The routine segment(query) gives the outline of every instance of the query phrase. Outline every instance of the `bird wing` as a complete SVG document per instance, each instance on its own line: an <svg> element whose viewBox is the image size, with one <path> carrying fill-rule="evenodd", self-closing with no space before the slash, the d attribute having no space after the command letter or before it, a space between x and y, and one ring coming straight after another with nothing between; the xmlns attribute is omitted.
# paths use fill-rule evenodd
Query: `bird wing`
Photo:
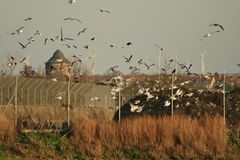
<svg viewBox="0 0 240 160"><path fill-rule="evenodd" d="M149 67L145 62L144 64L148 69Z"/></svg>
<svg viewBox="0 0 240 160"><path fill-rule="evenodd" d="M107 13L111 13L111 12L107 10L103 10Z"/></svg>
<svg viewBox="0 0 240 160"><path fill-rule="evenodd" d="M22 48L26 48L25 47L22 43L18 42L22 47Z"/></svg>
<svg viewBox="0 0 240 160"><path fill-rule="evenodd" d="M152 64L148 67L151 67L155 65L156 64Z"/></svg>
<svg viewBox="0 0 240 160"><path fill-rule="evenodd" d="M219 25L219 26L224 32L224 29L222 25Z"/></svg>
<svg viewBox="0 0 240 160"><path fill-rule="evenodd" d="M48 38L45 38L44 42L45 46L48 40Z"/></svg>
<svg viewBox="0 0 240 160"><path fill-rule="evenodd" d="M128 61L128 58L124 56L122 57L125 58L126 61Z"/></svg>
<svg viewBox="0 0 240 160"><path fill-rule="evenodd" d="M69 38L64 38L64 40L73 40L75 39Z"/></svg>
<svg viewBox="0 0 240 160"><path fill-rule="evenodd" d="M60 30L61 34L61 40L63 41L64 40L63 35L63 31L61 26L61 32Z"/></svg>
<svg viewBox="0 0 240 160"><path fill-rule="evenodd" d="M128 60L130 61L132 59L132 55L131 54Z"/></svg>

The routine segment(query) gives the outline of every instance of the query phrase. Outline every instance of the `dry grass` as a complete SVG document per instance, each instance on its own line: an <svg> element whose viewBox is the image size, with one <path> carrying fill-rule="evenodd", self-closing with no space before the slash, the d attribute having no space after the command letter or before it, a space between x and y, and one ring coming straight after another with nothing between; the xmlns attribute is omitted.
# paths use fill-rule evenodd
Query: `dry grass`
<svg viewBox="0 0 240 160"><path fill-rule="evenodd" d="M161 155L170 156L174 155L177 157L187 158L202 157L213 157L217 158L224 157L227 143L227 131L223 123L223 119L220 117L208 117L203 120L195 119L185 116L174 116L174 118L168 117L157 118L145 116L139 118L125 119L119 124L115 122L103 120L101 121L93 119L85 119L74 123L74 134L71 142L79 148L80 152L88 156L99 157L103 157L107 150L114 154L115 149L137 148L139 150L157 158Z"/></svg>
<svg viewBox="0 0 240 160"><path fill-rule="evenodd" d="M8 146L12 144L15 140L16 136L16 131L14 123L14 119L10 116L6 116L2 114L0 114L0 146Z"/></svg>
<svg viewBox="0 0 240 160"><path fill-rule="evenodd" d="M51 106L20 106L19 104L18 109L18 115L19 123L18 128L36 129L48 129L50 128L52 123L56 126L56 128L60 129L63 123L67 121L67 108L65 107ZM106 107L96 108L98 107L92 108L94 107L75 107L70 109L70 120L73 121L81 121L81 120L86 118L87 117L94 117L97 119L107 119L111 120L114 115L114 110L110 108ZM0 106L0 114L1 112L2 114L5 109L5 115L11 115L13 118L15 114L14 105L11 105L7 106Z"/></svg>

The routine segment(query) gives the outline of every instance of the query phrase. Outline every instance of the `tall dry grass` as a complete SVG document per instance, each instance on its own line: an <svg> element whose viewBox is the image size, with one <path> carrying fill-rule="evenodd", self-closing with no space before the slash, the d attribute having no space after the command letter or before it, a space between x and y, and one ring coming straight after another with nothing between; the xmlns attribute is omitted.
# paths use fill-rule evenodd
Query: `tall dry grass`
<svg viewBox="0 0 240 160"><path fill-rule="evenodd" d="M10 117L12 116L8 116L1 114L0 115L0 146L9 146L15 141L16 135L16 131L14 121L14 119Z"/></svg>
<svg viewBox="0 0 240 160"><path fill-rule="evenodd" d="M208 117L204 119L195 119L185 116L180 116L156 118L147 116L143 117L127 119L122 120L120 124L116 122L103 120L90 119L86 119L74 122L74 134L71 140L74 145L78 147L81 153L88 156L99 157L103 157L106 152L107 151L113 154L117 150L123 150L127 148L136 148L146 154L159 158L159 156L173 156L185 158L206 157L213 157L217 158L224 157L226 145L227 145L227 131L223 123L223 118L219 117Z"/></svg>

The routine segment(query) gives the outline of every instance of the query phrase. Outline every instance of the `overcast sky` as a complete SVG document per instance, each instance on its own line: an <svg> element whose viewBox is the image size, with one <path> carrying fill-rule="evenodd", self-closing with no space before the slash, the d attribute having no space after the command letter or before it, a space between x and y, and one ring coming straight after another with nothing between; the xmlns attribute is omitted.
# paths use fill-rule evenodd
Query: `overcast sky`
<svg viewBox="0 0 240 160"><path fill-rule="evenodd" d="M21 57L26 56L30 56L30 62L35 68L40 65L44 66L44 61L45 63L58 48L64 53L66 57L71 57L72 54L82 54L85 58L94 52L90 49L87 51L82 47L90 43L90 38L95 37L96 49L97 54L96 61L96 72L100 74L104 73L108 68L114 65L118 65L121 72L129 73L128 69L129 65L124 62L123 56L129 57L133 53L133 61L137 61L142 57L147 64L156 63L156 59L158 54L158 48L152 44L156 43L164 47L171 46L165 53L170 57L178 56L178 61L192 63L192 72L200 72L200 52L206 51L205 62L206 70L210 72L221 72L225 70L232 73L239 73L240 68L235 65L240 62L240 0L78 0L71 6L67 0L1 0L0 11L1 26L0 31L0 58L7 54L17 54ZM75 40L67 43L78 46L77 50L73 48L67 48L63 42L55 42L44 45L44 38L60 35L60 29L62 25L65 37L75 38ZM223 26L226 30L200 41L199 39L209 32L218 29L215 27L208 27L212 23L217 23ZM17 42L27 43L27 39L37 30L43 34L24 50ZM108 44L124 45L129 41L134 44L123 49L115 48L110 48ZM9 35L21 26L25 26L23 34L18 35ZM81 24L74 21L63 21L68 17L79 18L82 22ZM85 27L89 27L86 32L78 37L77 33ZM111 14L98 12L97 8L109 10ZM25 22L24 19L28 17L33 17L32 21ZM155 68L148 73L157 72Z"/></svg>

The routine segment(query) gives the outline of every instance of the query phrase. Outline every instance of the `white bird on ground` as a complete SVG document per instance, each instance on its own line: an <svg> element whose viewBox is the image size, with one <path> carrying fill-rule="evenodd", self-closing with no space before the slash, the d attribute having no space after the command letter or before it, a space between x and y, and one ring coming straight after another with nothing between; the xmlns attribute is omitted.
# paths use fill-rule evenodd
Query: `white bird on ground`
<svg viewBox="0 0 240 160"><path fill-rule="evenodd" d="M186 106L190 106L188 105L192 104L188 101L186 104Z"/></svg>
<svg viewBox="0 0 240 160"><path fill-rule="evenodd" d="M47 38L49 37L45 38L44 42L45 46L50 39L53 43L54 42L54 38Z"/></svg>
<svg viewBox="0 0 240 160"><path fill-rule="evenodd" d="M171 96L170 99L174 100L172 101L176 100L176 98L175 95Z"/></svg>
<svg viewBox="0 0 240 160"><path fill-rule="evenodd" d="M183 94L183 90L179 89L178 89L175 94L177 96L181 96Z"/></svg>
<svg viewBox="0 0 240 160"><path fill-rule="evenodd" d="M164 104L165 107L171 106L169 105L171 104L170 101L166 100Z"/></svg>
<svg viewBox="0 0 240 160"><path fill-rule="evenodd" d="M135 100L134 103L136 105L140 103L140 100Z"/></svg>
<svg viewBox="0 0 240 160"><path fill-rule="evenodd" d="M95 102L96 101L101 101L101 99L99 97L95 96L96 97L91 97L91 101Z"/></svg>
<svg viewBox="0 0 240 160"><path fill-rule="evenodd" d="M60 93L56 93L54 97L51 97L57 100L62 100L63 98L64 92L58 92Z"/></svg>
<svg viewBox="0 0 240 160"><path fill-rule="evenodd" d="M129 103L129 104L131 107L130 111L133 112L138 112L138 113L142 111L142 106L131 104L133 103Z"/></svg>
<svg viewBox="0 0 240 160"><path fill-rule="evenodd" d="M147 100L154 98L154 96L147 90L146 89L145 95L147 95Z"/></svg>
<svg viewBox="0 0 240 160"><path fill-rule="evenodd" d="M190 93L188 94L185 95L189 97L193 96L193 93Z"/></svg>
<svg viewBox="0 0 240 160"><path fill-rule="evenodd" d="M57 82L57 78L52 78L51 80L55 82Z"/></svg>
<svg viewBox="0 0 240 160"><path fill-rule="evenodd" d="M88 28L85 28L79 32L78 35L79 37L81 33L85 33L87 29Z"/></svg>

